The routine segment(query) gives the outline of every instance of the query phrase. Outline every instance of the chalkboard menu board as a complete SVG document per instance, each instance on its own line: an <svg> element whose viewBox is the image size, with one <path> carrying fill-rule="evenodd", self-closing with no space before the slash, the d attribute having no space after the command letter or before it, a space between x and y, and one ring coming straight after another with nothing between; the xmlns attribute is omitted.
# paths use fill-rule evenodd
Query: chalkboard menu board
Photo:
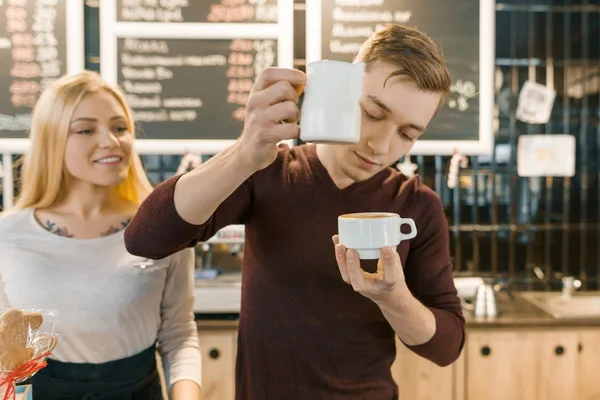
<svg viewBox="0 0 600 400"><path fill-rule="evenodd" d="M470 153L485 153L491 150L492 133L493 81L493 17L493 0L369 0L307 0L307 62L319 59L339 60L352 62L366 39L386 24L393 23L417 28L428 34L442 49L454 79L449 101L429 125L427 131L417 143L414 149L423 153L439 154L453 152L453 146L459 148L464 145ZM312 25L315 19L319 20L319 26ZM480 15L484 15L489 20L480 20Z"/></svg>
<svg viewBox="0 0 600 400"><path fill-rule="evenodd" d="M42 90L50 83L67 72L66 15L65 1L52 0L0 0L0 139L16 139L28 137L32 110Z"/></svg>
<svg viewBox="0 0 600 400"><path fill-rule="evenodd" d="M117 21L122 22L166 22L189 23L274 23L278 20L277 0L143 0L117 0Z"/></svg>
<svg viewBox="0 0 600 400"><path fill-rule="evenodd" d="M247 99L256 78L266 67L293 67L293 2L273 0L103 0L100 12L101 49L100 54L102 75L107 81L118 84L124 91L132 108L139 135L136 145L139 154L181 154L188 151L200 154L214 154L232 144L242 133Z"/></svg>
<svg viewBox="0 0 600 400"><path fill-rule="evenodd" d="M223 139L236 140L242 131L246 102L256 76L265 68L277 65L277 41L272 39L252 40L244 39L151 39L120 38L117 45L118 53L118 83L123 89L134 112L134 119L141 128L139 134L142 139L182 140Z"/></svg>

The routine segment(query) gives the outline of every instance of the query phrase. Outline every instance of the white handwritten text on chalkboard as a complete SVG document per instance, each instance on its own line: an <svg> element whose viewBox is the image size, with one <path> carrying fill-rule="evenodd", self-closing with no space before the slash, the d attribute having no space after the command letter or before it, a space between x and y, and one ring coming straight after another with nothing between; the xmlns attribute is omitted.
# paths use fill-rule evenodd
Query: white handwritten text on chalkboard
<svg viewBox="0 0 600 400"><path fill-rule="evenodd" d="M475 84L471 81L465 81L458 79L452 86L450 92L450 97L448 101L448 106L452 109L456 109L461 112L465 112L469 107L469 100L476 95L476 88Z"/></svg>
<svg viewBox="0 0 600 400"><path fill-rule="evenodd" d="M205 56L189 55L170 55L167 40L146 40L127 38L123 40L122 51L120 55L122 68L121 72L124 78L121 84L134 111L134 118L139 121L174 121L195 120L197 115L196 109L203 106L203 101L197 97L163 97L163 85L160 81L168 81L174 78L173 67L187 67L218 66L225 65L226 61L222 55L209 55ZM141 109L152 109L159 109L156 113L137 110Z"/></svg>
<svg viewBox="0 0 600 400"><path fill-rule="evenodd" d="M118 19L124 22L208 22L214 23L233 22L246 22L269 23L276 22L278 17L277 6L277 0L158 0L119 0Z"/></svg>
<svg viewBox="0 0 600 400"><path fill-rule="evenodd" d="M56 16L56 0L37 0L33 2L32 25L28 32L27 13L26 2L18 0L9 0L6 12L6 31L12 34L12 59L13 63L9 74L14 79L9 88L12 106L16 108L33 108L40 93L62 73L58 59L57 40L54 34L54 28Z"/></svg>
<svg viewBox="0 0 600 400"><path fill-rule="evenodd" d="M266 68L273 66L275 61L275 48L276 44L274 40L238 40L232 40L230 47L231 52L228 61L229 67L227 73L229 79L227 102L231 104L236 104L240 106L232 112L233 118L240 121L245 120L245 108L253 83L252 76L258 76Z"/></svg>
<svg viewBox="0 0 600 400"><path fill-rule="evenodd" d="M151 139L228 139L237 138L242 129L247 100L257 75L267 68L277 64L277 39L186 39L164 38L149 39L135 38L122 38L117 40L118 60L118 82L124 90L144 137Z"/></svg>
<svg viewBox="0 0 600 400"><path fill-rule="evenodd" d="M31 125L31 115L22 114L14 116L4 114L0 114L0 131L25 131L29 129Z"/></svg>
<svg viewBox="0 0 600 400"><path fill-rule="evenodd" d="M364 41L374 33L382 28L385 24L392 23L406 23L411 19L412 12L408 10L399 10L391 11L383 8L385 0L333 0L334 5L331 14L332 25L331 30L328 34L329 38L327 45L330 53L349 56L352 56L358 53Z"/></svg>
<svg viewBox="0 0 600 400"><path fill-rule="evenodd" d="M158 0L122 0L121 16L124 20L135 21L171 22L183 22L182 7L186 7L189 5L188 0L178 0L174 1Z"/></svg>
<svg viewBox="0 0 600 400"><path fill-rule="evenodd" d="M352 62L367 39L386 25L392 23L419 29L431 37L443 50L445 59L453 77L453 84L450 90L447 103L429 125L424 140L478 140L480 103L479 88L480 45L480 10L478 1L462 0L445 0L435 3L419 0L321 0L321 34L320 41L321 51L320 58L325 59Z"/></svg>
<svg viewBox="0 0 600 400"><path fill-rule="evenodd" d="M57 0L0 0L0 58L5 62L0 62L0 93L4 94L0 100L0 137L27 138L31 124L31 112L43 90L60 76L66 72L66 45L64 36L65 28L65 2Z"/></svg>

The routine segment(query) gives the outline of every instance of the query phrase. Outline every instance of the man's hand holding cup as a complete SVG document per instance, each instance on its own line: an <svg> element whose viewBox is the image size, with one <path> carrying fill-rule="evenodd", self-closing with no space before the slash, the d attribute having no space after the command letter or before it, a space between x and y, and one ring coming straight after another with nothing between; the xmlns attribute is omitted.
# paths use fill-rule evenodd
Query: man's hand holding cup
<svg viewBox="0 0 600 400"><path fill-rule="evenodd" d="M238 142L238 152L251 169L258 171L268 166L275 160L278 151L277 144L282 141L298 138L300 113L297 103L306 81L306 75L299 70L280 68L267 68L259 75L251 91L246 107L246 115L243 133Z"/></svg>

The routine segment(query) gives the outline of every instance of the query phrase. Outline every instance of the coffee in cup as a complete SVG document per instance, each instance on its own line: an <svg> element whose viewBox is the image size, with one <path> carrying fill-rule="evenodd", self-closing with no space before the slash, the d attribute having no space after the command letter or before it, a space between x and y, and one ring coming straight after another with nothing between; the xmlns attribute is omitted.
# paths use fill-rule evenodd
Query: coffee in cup
<svg viewBox="0 0 600 400"><path fill-rule="evenodd" d="M417 233L416 225L413 219L407 218L401 218L398 214L383 212L366 212L360 213L343 214L338 217L338 229L339 243L350 249L357 251L359 258L367 260L380 258L380 250L384 247L397 247L401 241L411 239L415 237ZM410 227L410 233L402 233L400 227L405 224Z"/></svg>

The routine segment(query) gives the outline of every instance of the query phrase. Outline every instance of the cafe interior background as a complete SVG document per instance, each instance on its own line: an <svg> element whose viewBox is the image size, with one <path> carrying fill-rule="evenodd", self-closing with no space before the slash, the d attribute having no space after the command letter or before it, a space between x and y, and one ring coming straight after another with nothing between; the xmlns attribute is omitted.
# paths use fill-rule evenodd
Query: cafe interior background
<svg viewBox="0 0 600 400"><path fill-rule="evenodd" d="M144 164L154 185L206 159L239 135L244 102L256 72L270 64L306 70L307 63L323 58L351 61L356 47L377 24L391 21L420 27L440 42L456 78L448 105L411 154L394 166L407 174L415 173L439 194L447 216L456 281L464 306L469 336L459 361L442 369L400 347L393 373L400 387L401 399L600 399L600 162L600 1L594 0L331 0L205 0L160 1L144 0L0 0L0 142L3 207L9 206L18 192L18 158L27 146L27 115L41 87L58 75L84 68L97 71L124 88L136 113ZM207 399L233 400L235 342L243 253L243 227L231 225L197 248L196 313L202 346ZM19 32L39 35L34 61L26 59L27 45L18 41ZM146 67L155 68L154 81L140 72ZM174 66L176 57L183 57L186 67ZM187 108L171 107L161 96Z"/></svg>

